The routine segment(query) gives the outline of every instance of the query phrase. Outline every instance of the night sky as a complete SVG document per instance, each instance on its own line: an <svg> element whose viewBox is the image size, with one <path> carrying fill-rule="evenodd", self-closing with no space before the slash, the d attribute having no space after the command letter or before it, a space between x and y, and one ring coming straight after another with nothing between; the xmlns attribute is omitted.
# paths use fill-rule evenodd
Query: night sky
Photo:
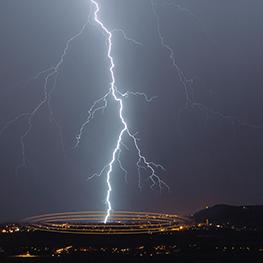
<svg viewBox="0 0 263 263"><path fill-rule="evenodd" d="M170 191L151 190L145 171L142 190L138 190L138 176L136 168L136 152L132 143L127 136L123 139L129 150L122 148L121 161L129 173L126 183L122 170L115 164L112 176L112 206L116 210L155 211L188 214L206 206L218 203L239 204L262 204L263 168L263 70L263 27L263 1L233 0L229 1L213 0L185 0L171 1L159 0L155 7L159 17L160 29L165 40L174 51L177 63L187 78L194 81L187 87L191 102L187 104L185 90L169 57L169 52L161 44L157 29L157 22L149 0L100 0L100 17L109 29L123 29L127 36L143 44L137 45L124 39L120 32L113 33L113 55L115 62L116 85L121 92L132 91L144 92L149 96L158 96L149 104L141 97L126 98L124 114L132 132L138 132L140 147L149 160L162 164L166 168L165 172L158 170L158 174L170 187ZM20 167L22 159L21 137L28 128L28 120L26 116L19 119L3 130L6 124L22 113L32 112L43 98L45 74L36 79L31 79L39 72L57 64L69 38L75 35L88 20L90 9L89 0L0 0L0 131L0 221L21 219L27 216L49 212L95 210L105 210L106 184L105 175L88 181L89 176L101 170L110 159L121 126L116 105L111 100L104 113L98 112L95 118L86 129L78 148L74 149L79 128L86 119L92 103L108 91L110 78L105 34L91 22L81 36L73 42L59 71L55 88L53 77L48 84L48 90L51 95L50 104L54 113L51 118L46 104L34 115L31 132L25 138L26 167Z"/></svg>

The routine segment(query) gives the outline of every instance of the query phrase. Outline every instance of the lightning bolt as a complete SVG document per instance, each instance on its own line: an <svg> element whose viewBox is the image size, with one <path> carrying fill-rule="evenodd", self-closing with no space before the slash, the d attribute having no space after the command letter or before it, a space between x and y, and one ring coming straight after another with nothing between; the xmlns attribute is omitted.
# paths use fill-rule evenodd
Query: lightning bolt
<svg viewBox="0 0 263 263"><path fill-rule="evenodd" d="M23 113L17 116L13 119L7 122L5 126L0 130L0 136L13 124L19 120L23 118L27 118L27 127L25 131L20 138L21 150L22 158L21 163L16 169L16 174L18 173L19 169L23 168L27 166L27 161L25 149L25 140L30 133L32 129L32 122L35 116L40 110L43 106L47 106L50 116L50 120L53 120L57 126L59 126L58 122L55 120L50 102L51 95L54 90L56 86L57 78L59 74L62 64L63 66L65 56L66 56L70 48L71 43L81 35L84 31L87 25L86 23L78 33L73 36L67 40L66 45L60 58L56 65L50 67L40 72L34 77L30 81L36 80L43 75L47 74L44 80L44 95L42 99L39 103L31 112ZM52 78L54 78L54 82L51 88L49 90L49 83Z"/></svg>
<svg viewBox="0 0 263 263"><path fill-rule="evenodd" d="M211 116L219 118L223 120L228 121L233 125L236 125L240 127L244 127L256 129L263 129L263 125L259 125L243 121L235 117L210 108L204 104L194 101L193 95L192 93L194 81L193 79L187 77L185 73L177 62L176 59L175 52L171 45L167 42L161 30L160 18L157 11L157 6L161 5L165 6L173 6L184 12L186 12L190 15L197 20L198 19L191 11L184 7L176 3L172 2L161 2L157 4L154 0L150 0L151 5L152 7L152 11L156 21L157 29L158 36L162 47L167 50L170 60L172 65L175 69L179 78L179 80L182 85L184 89L185 97L185 105L183 109L179 112L179 116L182 112L182 111L188 108L195 108L207 114L207 116Z"/></svg>
<svg viewBox="0 0 263 263"><path fill-rule="evenodd" d="M163 187L170 188L167 184L157 176L155 169L158 168L163 167L147 160L143 154L138 144L138 139L135 134L132 134L129 129L128 125L123 115L124 104L124 100L128 95L143 96L148 103L155 98L148 98L144 93L132 92L121 93L117 88L114 70L115 68L114 59L112 55L112 45L113 32L117 31L122 33L126 39L140 45L140 43L127 38L123 31L117 30L110 30L105 26L103 22L99 17L100 7L97 1L91 0L90 1L94 9L93 17L95 22L100 28L105 35L107 40L107 57L109 61L109 70L111 78L109 91L105 95L94 102L89 111L88 117L81 127L79 133L76 137L77 142L75 146L76 148L78 146L85 128L94 117L97 112L106 108L108 104L108 98L111 97L119 106L119 118L122 125L122 128L120 132L114 149L113 150L111 159L100 172L99 174L94 174L91 178L95 176L99 176L106 173L107 191L106 198L107 212L103 223L107 223L112 211L112 206L110 201L112 189L111 182L111 178L113 170L113 166L117 161L127 176L127 171L122 167L119 157L121 152L121 148L124 134L127 134L134 144L138 155L137 165L139 176L139 187L141 187L140 178L141 177L140 172L141 169L147 169L151 172L149 178L152 182L151 187L152 189L157 183L161 190Z"/></svg>
<svg viewBox="0 0 263 263"><path fill-rule="evenodd" d="M112 153L112 157L109 163L97 174L92 175L89 179L106 173L107 190L106 199L107 211L104 222L106 223L110 215L112 208L110 200L112 188L111 183L111 177L113 170L113 164L118 163L125 176L126 183L128 172L123 166L120 160L120 156L122 151L121 147L123 147L127 150L130 150L123 141L123 135L126 134L130 137L134 145L138 155L137 166L139 177L138 185L140 189L142 189L141 180L141 170L149 170L150 174L148 177L151 182L151 189L158 185L161 191L164 188L169 189L169 186L157 176L156 170L159 169L165 170L163 166L147 160L143 154L138 144L139 138L136 137L137 133L132 134L129 129L128 125L123 116L124 100L131 96L142 96L146 102L151 102L157 97L148 97L145 93L128 91L122 94L116 87L116 85L114 70L115 66L112 54L112 41L113 33L118 33L122 35L125 40L131 42L136 45L142 46L142 43L132 38L128 37L123 29L115 29L109 30L98 17L100 9L98 2L94 0L90 0L90 2L94 8L94 12L90 11L88 22L84 24L79 32L67 40L65 47L60 58L56 64L38 73L27 82L35 81L44 75L44 94L40 102L29 112L22 113L7 122L0 130L0 136L9 128L18 121L25 118L27 121L27 127L23 134L20 136L21 154L22 157L20 165L16 169L16 173L17 175L20 169L27 166L26 147L25 141L31 132L33 125L33 120L41 109L46 106L49 112L50 120L54 122L60 132L61 142L63 149L64 149L62 128L56 120L53 111L51 104L51 96L56 87L57 79L64 62L64 59L67 55L70 49L72 42L82 35L91 19L91 15L94 21L101 29L107 37L107 47L108 45L107 56L110 63L109 70L111 77L110 88L104 96L94 101L88 112L88 116L86 120L81 126L80 130L76 137L76 141L75 148L77 148L80 142L83 133L86 127L93 119L98 111L103 111L108 107L108 98L113 98L115 102L119 105L119 117L122 124L122 128L120 132L114 149ZM53 84L49 87L52 80Z"/></svg>
<svg viewBox="0 0 263 263"><path fill-rule="evenodd" d="M173 67L175 68L178 75L180 81L183 86L185 94L186 101L185 102L185 108L191 105L191 96L189 92L189 90L193 82L193 79L188 79L183 71L177 63L176 61L175 54L175 53L171 46L165 41L165 37L162 35L160 23L160 19L155 6L157 6L156 5L153 0L150 0L152 6L152 10L155 18L156 20L157 27L157 31L161 44L161 46L167 50L169 54L169 57L171 61Z"/></svg>

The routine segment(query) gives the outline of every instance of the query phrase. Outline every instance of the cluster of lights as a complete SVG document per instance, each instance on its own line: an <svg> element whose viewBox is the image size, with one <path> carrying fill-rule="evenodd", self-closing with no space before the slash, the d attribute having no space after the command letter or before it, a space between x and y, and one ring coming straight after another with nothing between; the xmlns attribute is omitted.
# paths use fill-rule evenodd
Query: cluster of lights
<svg viewBox="0 0 263 263"><path fill-rule="evenodd" d="M6 234L10 233L12 233L10 234L19 232L22 230L17 226L13 225L9 225L4 228L0 230L0 231L2 234Z"/></svg>
<svg viewBox="0 0 263 263"><path fill-rule="evenodd" d="M106 224L104 224L104 212L79 212L65 213L47 214L26 219L32 228L36 230L54 232L67 233L96 235L117 234L148 234L165 232L180 231L184 230L185 226L189 221L185 218L175 215L155 213L137 212L112 212L110 221Z"/></svg>

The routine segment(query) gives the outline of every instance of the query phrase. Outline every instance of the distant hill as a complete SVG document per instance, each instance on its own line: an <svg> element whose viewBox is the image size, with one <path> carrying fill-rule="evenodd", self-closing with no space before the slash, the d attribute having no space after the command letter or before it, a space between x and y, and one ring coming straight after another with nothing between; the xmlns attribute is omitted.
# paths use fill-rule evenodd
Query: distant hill
<svg viewBox="0 0 263 263"><path fill-rule="evenodd" d="M198 223L206 222L207 218L209 222L215 224L222 224L227 225L227 224L235 226L252 228L263 229L263 206L232 206L222 204L224 205L216 205L212 207L207 208L195 213L193 216L194 220Z"/></svg>

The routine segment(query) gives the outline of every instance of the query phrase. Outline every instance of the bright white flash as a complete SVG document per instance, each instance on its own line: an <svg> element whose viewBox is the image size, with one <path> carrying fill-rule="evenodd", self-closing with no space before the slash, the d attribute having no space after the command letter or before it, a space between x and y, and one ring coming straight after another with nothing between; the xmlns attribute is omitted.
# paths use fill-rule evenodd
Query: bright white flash
<svg viewBox="0 0 263 263"><path fill-rule="evenodd" d="M138 185L140 189L142 188L141 179L141 170L146 170L150 172L150 174L147 178L151 181L151 188L158 186L161 191L164 188L169 189L168 185L158 177L155 170L164 170L163 166L147 161L146 157L142 154L141 150L138 145L138 139L135 134L131 133L123 116L124 100L131 96L142 96L146 102L150 102L156 97L149 97L145 94L141 92L135 92L129 91L122 93L115 87L114 60L112 56L112 40L113 34L121 34L125 40L142 47L142 43L127 36L123 29L115 29L109 30L99 18L98 14L100 10L99 4L94 0L90 0L91 5L93 6L91 13L93 20L101 29L106 36L107 40L107 56L109 60L109 70L111 77L110 88L104 96L94 101L88 112L88 116L86 120L81 126L79 132L76 137L75 149L79 144L86 127L95 116L98 111L103 111L107 108L109 99L113 98L115 102L119 105L119 117L122 124L122 129L119 134L115 147L113 150L111 159L107 165L98 173L92 175L89 179L106 173L107 183L107 192L106 197L107 211L104 222L107 223L111 213L112 207L110 200L112 188L111 185L111 177L114 163L118 164L120 169L124 172L126 182L128 173L121 163L120 158L122 147L128 150L128 148L123 141L123 135L127 134L132 141L137 151L138 156L137 163L136 162L139 176ZM20 168L26 168L27 162L25 144L25 140L29 135L33 127L32 122L42 107L47 107L49 112L50 118L61 131L61 127L56 120L53 111L50 101L53 92L56 86L57 78L64 63L64 59L70 49L72 42L82 35L87 27L87 22L77 34L67 40L66 45L58 62L54 65L40 72L30 80L33 80L39 79L42 75L46 75L44 81L44 95L40 102L34 107L32 111L20 114L13 119L7 122L4 127L0 131L0 136L10 127L18 121L25 118L28 124L26 129L20 137L22 159L20 164L16 170L18 174ZM61 142L64 150L63 136L60 131ZM53 82L52 88L49 87L50 82Z"/></svg>
<svg viewBox="0 0 263 263"><path fill-rule="evenodd" d="M89 112L89 117L88 119L81 128L79 135L77 137L77 144L78 144L82 134L84 128L94 116L94 114L99 110L104 110L107 106L107 102L108 96L112 96L112 97L119 105L119 117L123 127L120 132L118 138L116 145L112 153L112 157L110 161L101 171L98 176L107 171L106 175L107 185L108 188L106 197L107 211L104 221L106 224L111 214L112 207L110 199L111 195L112 188L111 183L111 177L113 169L114 162L120 162L119 157L121 150L122 140L125 133L131 138L137 151L138 155L137 167L140 176L140 169L148 169L150 172L150 179L152 183L151 187L155 186L157 182L161 190L163 186L169 189L168 185L164 182L156 175L155 168L164 168L159 165L152 162L147 161L146 157L142 155L141 150L137 142L138 140L135 135L130 132L128 125L126 121L123 116L123 111L124 103L123 99L130 94L135 95L142 95L147 101L151 101L145 94L136 92L134 93L130 92L122 93L116 88L116 83L114 71L115 67L114 60L112 54L112 34L114 30L110 31L104 24L100 19L98 15L100 8L99 4L94 0L90 0L94 8L94 20L105 34L107 38L107 56L110 63L109 68L110 73L111 77L110 88L109 92L106 93L106 95L96 101L92 106ZM104 102L103 106L98 106L101 101ZM139 187L141 187L140 179L139 181ZM121 166L121 167L123 171L123 167Z"/></svg>
<svg viewBox="0 0 263 263"><path fill-rule="evenodd" d="M124 132L127 131L127 124L124 119L123 116L123 103L122 99L118 97L116 87L115 85L116 81L115 82L114 67L115 67L113 58L111 54L112 50L112 34L104 25L98 18L99 6L97 2L93 0L90 1L95 5L94 19L99 25L106 34L107 35L108 45L108 50L107 55L110 61L110 66L109 71L110 69L111 79L110 88L111 94L116 102L118 102L120 107L119 110L119 116L123 125L123 127L119 135L115 149L114 149L112 154L112 158L109 164L108 163L107 179L107 183L108 187L106 199L107 205L108 207L106 216L104 220L104 223L106 223L110 215L112 208L110 200L110 196L112 189L110 181L110 178L114 162L115 162L118 151L120 151L120 145Z"/></svg>

